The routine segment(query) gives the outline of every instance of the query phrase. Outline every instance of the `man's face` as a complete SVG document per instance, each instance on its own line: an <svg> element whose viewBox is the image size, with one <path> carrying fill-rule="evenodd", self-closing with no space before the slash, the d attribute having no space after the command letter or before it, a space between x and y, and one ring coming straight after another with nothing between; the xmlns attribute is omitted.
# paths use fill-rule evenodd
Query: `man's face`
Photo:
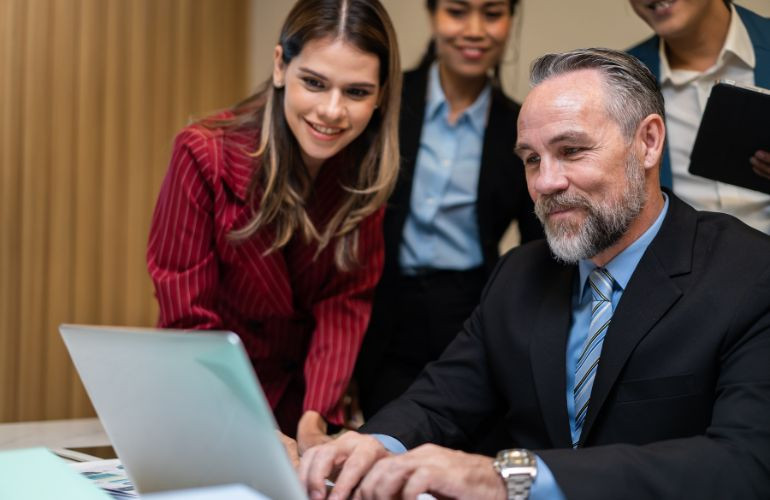
<svg viewBox="0 0 770 500"><path fill-rule="evenodd" d="M620 239L640 212L646 200L645 170L623 135L619 125L606 111L603 79L596 70L581 70L549 79L534 88L527 97L519 115L517 153L524 162L529 193L535 203L536 213L544 226L549 245L557 258L570 263L593 257L610 247Z"/></svg>
<svg viewBox="0 0 770 500"><path fill-rule="evenodd" d="M632 7L638 16L643 20L661 37L668 40L686 37L692 37L696 35L714 9L725 9L724 0L629 0Z"/></svg>

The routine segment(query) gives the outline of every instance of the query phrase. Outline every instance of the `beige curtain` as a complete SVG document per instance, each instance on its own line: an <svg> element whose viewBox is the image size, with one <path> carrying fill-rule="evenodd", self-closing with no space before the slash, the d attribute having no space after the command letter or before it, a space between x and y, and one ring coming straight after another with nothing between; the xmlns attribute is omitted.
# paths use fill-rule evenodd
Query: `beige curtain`
<svg viewBox="0 0 770 500"><path fill-rule="evenodd" d="M194 117L230 105L247 94L247 37L248 0L0 0L0 263L0 422L89 416L93 413L56 329L61 322L132 325L153 325L158 311L145 267L144 254L152 208L167 164L174 132Z"/></svg>

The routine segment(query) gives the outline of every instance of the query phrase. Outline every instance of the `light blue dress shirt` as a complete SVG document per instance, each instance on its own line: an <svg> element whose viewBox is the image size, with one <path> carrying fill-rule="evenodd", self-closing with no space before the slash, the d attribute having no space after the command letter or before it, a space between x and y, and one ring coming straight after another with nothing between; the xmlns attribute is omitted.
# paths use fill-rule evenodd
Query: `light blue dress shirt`
<svg viewBox="0 0 770 500"><path fill-rule="evenodd" d="M449 123L450 107L440 83L438 65L434 63L429 72L425 114L415 168L410 203L410 211L406 219L399 254L400 267L406 275L420 268L466 270L480 266L483 261L476 210L477 191L484 137L491 99L491 86L487 85L472 105L462 112L454 124Z"/></svg>
<svg viewBox="0 0 770 500"><path fill-rule="evenodd" d="M572 308L571 325L568 338L566 358L566 384L567 390L566 401L572 439L573 444L577 442L580 436L575 421L574 397L573 392L575 381L575 367L588 335L591 318L592 295L587 284L589 274L597 267L591 260L581 260L578 265L579 275L572 298ZM665 201L663 209L653 224L649 227L646 232L603 267L613 276L615 283L611 299L612 310L615 310L630 279L646 249L657 234L668 208L668 197L664 194Z"/></svg>
<svg viewBox="0 0 770 500"><path fill-rule="evenodd" d="M578 263L579 279L573 292L571 326L569 331L566 360L567 389L566 394L568 416L573 442L577 442L579 435L576 428L573 392L576 363L588 334L591 316L591 292L586 284L589 274L596 266L591 260L583 260ZM605 267L616 281L611 300L614 311L630 279L646 249L657 234L668 210L668 196L664 193L664 206L655 221L644 234L614 258ZM538 473L532 486L530 494L530 500L566 500L564 495L545 461L538 457ZM375 434L373 436L382 442L386 449L394 453L403 453L407 448L399 441L391 436Z"/></svg>

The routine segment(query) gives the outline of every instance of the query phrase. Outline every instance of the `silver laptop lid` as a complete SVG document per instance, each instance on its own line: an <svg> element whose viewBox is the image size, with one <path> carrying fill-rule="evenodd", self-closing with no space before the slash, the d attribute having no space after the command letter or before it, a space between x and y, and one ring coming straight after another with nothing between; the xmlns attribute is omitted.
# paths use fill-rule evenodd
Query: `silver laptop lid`
<svg viewBox="0 0 770 500"><path fill-rule="evenodd" d="M231 332L209 332L75 325L60 325L60 332L93 404L118 456L139 492L148 492L242 482L273 499L307 499L304 491L276 433L277 426L239 337Z"/></svg>

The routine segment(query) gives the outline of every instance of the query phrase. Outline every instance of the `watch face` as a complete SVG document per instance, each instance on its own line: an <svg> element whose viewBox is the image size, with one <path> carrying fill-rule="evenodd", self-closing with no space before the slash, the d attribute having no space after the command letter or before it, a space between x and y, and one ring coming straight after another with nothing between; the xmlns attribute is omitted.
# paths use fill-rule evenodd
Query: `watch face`
<svg viewBox="0 0 770 500"><path fill-rule="evenodd" d="M527 450L512 449L499 452L493 464L496 470L505 478L515 475L527 475L533 478L537 475L536 458L532 453Z"/></svg>
<svg viewBox="0 0 770 500"><path fill-rule="evenodd" d="M534 454L527 450L523 449L512 449L499 452L493 464L505 483L507 491L507 498L510 500L521 500L529 498L530 489L537 474L537 460Z"/></svg>
<svg viewBox="0 0 770 500"><path fill-rule="evenodd" d="M501 464L512 465L520 465L527 466L534 465L535 461L534 455L530 452L526 450L516 449L512 449L499 452L496 458L496 462L500 462Z"/></svg>

